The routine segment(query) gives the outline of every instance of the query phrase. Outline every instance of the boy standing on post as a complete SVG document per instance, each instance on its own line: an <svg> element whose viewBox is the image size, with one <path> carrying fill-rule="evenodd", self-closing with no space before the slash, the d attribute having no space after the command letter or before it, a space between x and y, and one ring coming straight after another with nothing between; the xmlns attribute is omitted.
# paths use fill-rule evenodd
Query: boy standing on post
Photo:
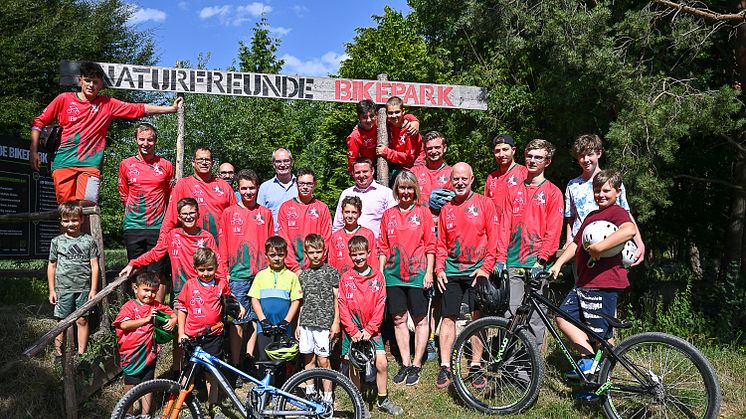
<svg viewBox="0 0 746 419"><path fill-rule="evenodd" d="M99 250L91 235L81 233L81 226L83 222L82 208L77 201L67 201L59 205L60 222L64 233L52 239L50 246L49 261L47 271L49 291L49 302L54 305L54 317L59 320L64 319L96 295L99 277L99 266L98 262ZM89 334L87 316L76 319L77 331L78 355L82 355L86 352ZM62 363L62 354L63 332L55 338L55 362Z"/></svg>
<svg viewBox="0 0 746 419"><path fill-rule="evenodd" d="M40 164L38 152L39 139L42 128L56 120L62 128L61 140L56 152L51 168L57 200L60 204L68 200L98 202L100 175L99 169L102 163L108 128L114 118L139 118L149 115L176 113L183 100L178 97L171 106L160 106L138 103L129 103L105 96L98 96L104 84L104 73L100 65L90 62L82 62L80 66L80 91L61 93L34 120L32 125L29 161L32 169L38 171Z"/></svg>
<svg viewBox="0 0 746 419"><path fill-rule="evenodd" d="M349 252L353 265L353 269L346 271L340 279L338 298L340 319L343 332L342 353L343 358L348 354L351 343L363 340L371 340L375 348L376 383L378 392L377 406L380 410L395 416L403 414L403 409L390 400L387 393L388 365L383 341L381 335L381 324L383 320L386 300L385 279L382 273L368 264L370 253L368 240L361 236L356 236L349 240ZM350 368L351 378L358 388L360 387L360 373L354 368Z"/></svg>
<svg viewBox="0 0 746 419"><path fill-rule="evenodd" d="M404 168L409 169L416 165L420 165L424 164L424 154L422 140L420 133L410 134L404 126L405 116L405 112L402 99L397 96L393 96L387 101L386 106L388 133L389 142L388 147L384 145L380 144L376 146L376 155L384 157L393 166L389 168L393 179L397 170Z"/></svg>
<svg viewBox="0 0 746 419"><path fill-rule="evenodd" d="M520 271L529 268L534 276L545 269L547 261L558 249L562 226L563 201L561 191L543 176L545 168L550 165L555 149L550 142L540 139L530 141L524 152L527 170L527 179L515 188L509 189L500 206L502 213L497 245L497 254L495 270L499 276L507 267L510 278L510 299L508 316L512 316L522 301L524 290L524 278ZM529 323L529 329L532 333L538 347L543 344L545 328L538 314L534 312Z"/></svg>
<svg viewBox="0 0 746 419"><path fill-rule="evenodd" d="M338 302L339 272L334 268L324 262L325 244L323 237L318 234L309 234L304 241L305 252L310 262L310 267L302 271L299 278L303 293L303 301L299 318L299 326L295 333L295 337L299 340L299 352L304 355L305 369L317 367L330 368L331 340L340 333ZM324 380L323 385L323 400L332 403L332 389L330 381ZM306 384L306 394L312 394L316 391L312 380Z"/></svg>

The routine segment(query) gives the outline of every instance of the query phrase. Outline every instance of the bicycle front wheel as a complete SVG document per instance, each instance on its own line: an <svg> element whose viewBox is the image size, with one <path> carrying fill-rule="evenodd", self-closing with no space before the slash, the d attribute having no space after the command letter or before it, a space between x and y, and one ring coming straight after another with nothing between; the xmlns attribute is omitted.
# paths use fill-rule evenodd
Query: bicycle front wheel
<svg viewBox="0 0 746 419"><path fill-rule="evenodd" d="M348 378L336 371L324 368L314 368L299 372L288 379L283 386L282 390L300 398L326 405L326 412L320 416L323 418L335 418L368 419L370 415L365 404L361 393ZM278 405L279 409L287 411L298 410L298 415L289 415L284 417L306 417L304 406L300 406L292 400L281 396ZM330 400L324 393L330 390L332 395ZM314 386L312 392L309 384Z"/></svg>
<svg viewBox="0 0 746 419"><path fill-rule="evenodd" d="M508 331L508 320L497 317L485 317L468 324L456 339L451 358L454 385L457 393L468 406L483 413L490 414L511 414L520 412L531 406L538 396L544 368L534 340L524 328L513 332Z"/></svg>
<svg viewBox="0 0 746 419"><path fill-rule="evenodd" d="M600 374L600 383L611 382L604 405L606 416L612 418L717 418L720 408L720 386L715 372L708 360L691 344L678 337L661 333L641 333L627 338L616 347L617 355L627 360L638 369L644 382L640 382L625 366L618 362L605 362Z"/></svg>
<svg viewBox="0 0 746 419"><path fill-rule="evenodd" d="M166 418L171 417L175 403L179 395L180 387L176 381L162 379L157 379L144 382L134 387L123 396L112 411L111 419L123 419L129 414L135 417L149 415L154 418ZM179 418L203 419L203 415L198 402L191 392L186 398L180 410Z"/></svg>

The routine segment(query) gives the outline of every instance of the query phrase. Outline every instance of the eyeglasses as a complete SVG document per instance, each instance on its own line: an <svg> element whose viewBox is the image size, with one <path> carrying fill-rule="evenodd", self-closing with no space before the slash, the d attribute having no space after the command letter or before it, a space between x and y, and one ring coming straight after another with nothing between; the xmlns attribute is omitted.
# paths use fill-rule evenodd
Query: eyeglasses
<svg viewBox="0 0 746 419"><path fill-rule="evenodd" d="M529 154L525 156L526 161L532 160L537 162L541 162L545 160L546 160L547 157L545 156L533 155Z"/></svg>
<svg viewBox="0 0 746 419"><path fill-rule="evenodd" d="M212 163L213 161L213 159L209 158L193 158L192 161L198 163Z"/></svg>
<svg viewBox="0 0 746 419"><path fill-rule="evenodd" d="M179 216L181 218L194 218L196 217L198 213L196 212L191 212L187 213L180 213Z"/></svg>
<svg viewBox="0 0 746 419"><path fill-rule="evenodd" d="M313 182L297 182L297 185L300 187L312 187L316 184Z"/></svg>

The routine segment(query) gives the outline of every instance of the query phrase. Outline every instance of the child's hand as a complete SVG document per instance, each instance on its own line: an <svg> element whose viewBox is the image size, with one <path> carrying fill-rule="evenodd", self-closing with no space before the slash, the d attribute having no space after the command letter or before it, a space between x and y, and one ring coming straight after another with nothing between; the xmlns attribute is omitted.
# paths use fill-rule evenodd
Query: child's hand
<svg viewBox="0 0 746 419"><path fill-rule="evenodd" d="M246 315L247 311L243 306L243 305L238 304L240 305L239 318L240 319L241 319Z"/></svg>
<svg viewBox="0 0 746 419"><path fill-rule="evenodd" d="M587 250L591 257L591 259L595 261L600 259L601 257L601 253L603 253L599 251L597 245L600 243L595 243L597 244L590 245Z"/></svg>
<svg viewBox="0 0 746 419"><path fill-rule="evenodd" d="M333 323L330 330L330 338L334 338L338 336L340 333L340 327L339 323Z"/></svg>
<svg viewBox="0 0 746 419"><path fill-rule="evenodd" d="M98 292L94 289L93 289L89 292L88 296L88 300L90 300L94 298L97 293Z"/></svg>
<svg viewBox="0 0 746 419"><path fill-rule="evenodd" d="M148 323L152 322L154 314L155 315L157 311L157 309L156 308L152 308L148 314L148 316L143 318L147 320L146 323Z"/></svg>
<svg viewBox="0 0 746 419"><path fill-rule="evenodd" d="M364 330L360 333L362 334L361 339L365 341L370 340L371 336L372 337L370 333L366 330Z"/></svg>
<svg viewBox="0 0 746 419"><path fill-rule="evenodd" d="M128 264L127 266L126 266L120 271L119 276L124 276L122 275L129 277L131 274L134 268L133 266Z"/></svg>
<svg viewBox="0 0 746 419"><path fill-rule="evenodd" d="M415 135L419 132L419 128L420 124L419 121L410 121L406 119L403 122L402 127L406 129L407 134L411 135Z"/></svg>
<svg viewBox="0 0 746 419"><path fill-rule="evenodd" d="M163 327L164 330L169 331L173 330L176 325L177 321L177 317L173 317L169 319Z"/></svg>
<svg viewBox="0 0 746 419"><path fill-rule="evenodd" d="M50 304L55 305L56 305L57 301L57 298L56 293L54 290L50 290L49 295L49 300Z"/></svg>
<svg viewBox="0 0 746 419"><path fill-rule="evenodd" d="M556 262L548 271L551 276L556 279L558 276L560 272L561 268Z"/></svg>
<svg viewBox="0 0 746 419"><path fill-rule="evenodd" d="M376 155L381 156L383 156L387 148L386 146L382 144L378 144L376 147Z"/></svg>
<svg viewBox="0 0 746 419"><path fill-rule="evenodd" d="M178 341L180 344L185 340L189 340L188 336L184 333L179 333L178 340Z"/></svg>
<svg viewBox="0 0 746 419"><path fill-rule="evenodd" d="M361 340L363 335L361 331L358 331L356 334L351 337L351 338L353 342L357 342Z"/></svg>
<svg viewBox="0 0 746 419"><path fill-rule="evenodd" d="M300 329L299 327L294 330L294 336L296 340L300 339Z"/></svg>

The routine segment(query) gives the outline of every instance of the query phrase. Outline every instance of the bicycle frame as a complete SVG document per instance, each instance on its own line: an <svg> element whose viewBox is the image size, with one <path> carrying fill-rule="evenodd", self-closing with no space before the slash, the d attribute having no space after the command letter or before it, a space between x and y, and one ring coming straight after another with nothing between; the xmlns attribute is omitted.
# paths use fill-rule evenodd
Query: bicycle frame
<svg viewBox="0 0 746 419"><path fill-rule="evenodd" d="M258 405L251 407L261 416L284 416L288 415L299 416L304 415L302 411L265 410L268 398L281 396L294 406L306 410L306 416L318 416L325 411L325 405L301 398L270 385L271 373L267 373L264 378L260 380L249 375L203 350L200 346L196 346L189 359L191 365L189 369L184 369L179 382L182 387L181 393L187 393L193 389L192 382L199 364L208 370L216 379L220 388L228 395L232 402L241 413L243 417L248 417L248 410L241 402L238 396L228 383L220 369L226 369L257 385L251 391L252 395L257 397ZM183 401L182 395L178 397Z"/></svg>
<svg viewBox="0 0 746 419"><path fill-rule="evenodd" d="M563 341L559 333L540 306L541 303L557 316L569 322L587 334L591 340L598 342L612 359L618 362L626 368L645 389L652 387L648 382L645 372L641 370L624 356L619 356L616 352L615 347L583 323L573 318L566 312L555 305L545 297L532 288L527 281L524 285L524 294L522 302L513 317L509 321L508 330L512 332L526 325L534 312L538 314L541 320L559 344L563 354L582 381L583 386L594 389L608 390L608 383L599 383L588 379L582 372L578 364L573 358L567 346ZM634 387L622 386L617 388L632 392L640 392L640 388ZM503 353L508 344L507 339L501 345L500 354Z"/></svg>

